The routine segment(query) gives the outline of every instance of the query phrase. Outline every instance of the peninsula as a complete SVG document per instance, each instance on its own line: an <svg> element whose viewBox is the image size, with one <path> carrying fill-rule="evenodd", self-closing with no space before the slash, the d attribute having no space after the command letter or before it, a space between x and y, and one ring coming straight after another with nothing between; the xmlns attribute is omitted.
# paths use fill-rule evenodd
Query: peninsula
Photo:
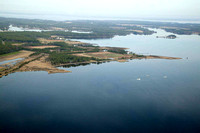
<svg viewBox="0 0 200 133"><path fill-rule="evenodd" d="M147 56L143 55L139 55L132 52L127 52L127 48L111 47L100 47L92 44L76 41L62 40L52 39L38 38L39 43L23 44L18 43L18 44L6 45L10 48L16 49L17 48L22 50L16 52L12 52L8 54L4 54L0 56L0 62L8 60L9 61L0 65L0 77L2 77L15 72L38 71L45 71L49 73L49 74L54 73L67 73L71 71L68 71L63 69L59 69L56 67L65 66L73 66L85 64L96 63L96 64L113 61L125 62L131 59L180 59L182 58L169 57L150 55ZM10 62L9 60L15 60Z"/></svg>

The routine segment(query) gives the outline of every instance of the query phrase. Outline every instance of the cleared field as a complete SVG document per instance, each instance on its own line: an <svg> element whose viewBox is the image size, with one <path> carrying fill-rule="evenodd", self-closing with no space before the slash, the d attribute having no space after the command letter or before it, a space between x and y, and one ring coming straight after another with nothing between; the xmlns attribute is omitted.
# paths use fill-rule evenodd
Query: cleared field
<svg viewBox="0 0 200 133"><path fill-rule="evenodd" d="M40 49L51 48L55 48L60 46L49 45L47 46L28 46L25 48L34 49Z"/></svg>
<svg viewBox="0 0 200 133"><path fill-rule="evenodd" d="M187 28L185 28L173 27L162 26L159 28L164 29L177 29L190 30Z"/></svg>
<svg viewBox="0 0 200 133"><path fill-rule="evenodd" d="M65 41L66 43L71 44L84 44L82 42L76 41Z"/></svg>
<svg viewBox="0 0 200 133"><path fill-rule="evenodd" d="M46 43L44 44L48 43L59 42L66 42L63 40L53 40L42 38L38 38L38 40L42 43Z"/></svg>
<svg viewBox="0 0 200 133"><path fill-rule="evenodd" d="M21 52L18 51L16 52L9 53L1 55L0 54L0 58L3 57L10 56L11 55L15 55Z"/></svg>
<svg viewBox="0 0 200 133"><path fill-rule="evenodd" d="M70 44L84 44L81 42L77 41L73 41L59 40L48 39L42 38L38 38L39 41L44 44L58 42L64 42Z"/></svg>
<svg viewBox="0 0 200 133"><path fill-rule="evenodd" d="M75 54L73 55L80 56L89 57L93 57L103 59L107 59L111 58L116 59L124 57L124 55L110 52L96 52L92 53L87 53Z"/></svg>
<svg viewBox="0 0 200 133"><path fill-rule="evenodd" d="M139 30L127 30L129 31L138 32L136 33L141 33L142 35L143 31Z"/></svg>
<svg viewBox="0 0 200 133"><path fill-rule="evenodd" d="M20 46L24 44L25 43L15 43L11 45L17 46Z"/></svg>
<svg viewBox="0 0 200 133"><path fill-rule="evenodd" d="M72 71L62 70L64 69L59 69L51 65L51 63L46 61L46 58L48 58L48 56L45 56L37 60L31 62L25 65L18 70L19 71L46 71L50 74L51 73L65 73L70 72Z"/></svg>

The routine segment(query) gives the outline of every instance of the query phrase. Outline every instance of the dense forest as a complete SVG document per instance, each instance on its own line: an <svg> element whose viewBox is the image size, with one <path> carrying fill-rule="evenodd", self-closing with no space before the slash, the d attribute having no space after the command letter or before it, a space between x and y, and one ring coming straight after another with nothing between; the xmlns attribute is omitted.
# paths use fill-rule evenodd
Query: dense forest
<svg viewBox="0 0 200 133"><path fill-rule="evenodd" d="M115 48L111 48L113 49L109 49L108 52L111 52L121 54L128 54L126 53L128 52L123 49Z"/></svg>
<svg viewBox="0 0 200 133"><path fill-rule="evenodd" d="M53 35L51 34L63 36L67 38L80 39L88 39L107 38L111 38L116 35L127 35L132 33L133 34L142 34L149 35L153 33L155 33L154 32L142 27L138 26L133 26L129 27L123 26L118 25L115 21L90 21L86 20L60 21L40 20L34 19L35 20L26 19L6 18L4 18L0 17L0 25L1 25L0 29L5 31L9 29L9 25L13 25L13 26L26 28L33 29L51 30L46 34ZM71 31L75 31L92 32L90 33L75 33ZM137 32L134 30L140 30L143 32Z"/></svg>
<svg viewBox="0 0 200 133"><path fill-rule="evenodd" d="M66 38L83 39L107 38L111 38L116 35L118 35L137 34L150 35L154 33L155 32L143 27L157 28L161 28L169 32L170 32L178 34L187 34L189 35L195 33L200 34L200 24L183 23L167 22L158 22L144 21L112 20L103 20L105 21L97 20L79 20L57 21L50 20L28 19L6 18L0 17L0 30L4 30L4 31L8 30L10 25L12 25L18 27L28 28L32 29L51 30L48 34L52 34L65 36ZM83 33L75 34L71 31L75 31L73 30L77 31L92 32L87 34ZM142 31L143 32L138 32L138 31Z"/></svg>
<svg viewBox="0 0 200 133"><path fill-rule="evenodd" d="M0 39L4 41L11 42L15 42L13 43L18 42L22 43L25 42L40 42L36 39L40 37L44 37L46 38L50 36L51 35L45 34L47 33L33 32L0 32Z"/></svg>
<svg viewBox="0 0 200 133"><path fill-rule="evenodd" d="M72 63L83 62L93 60L95 60L95 58L86 57L82 57L71 55L64 53L60 53L52 52L51 54L50 52L49 59L53 65L57 65L61 64Z"/></svg>
<svg viewBox="0 0 200 133"><path fill-rule="evenodd" d="M0 43L0 55L9 53L14 52L21 50L22 50L22 47L14 46L10 44L4 44Z"/></svg>

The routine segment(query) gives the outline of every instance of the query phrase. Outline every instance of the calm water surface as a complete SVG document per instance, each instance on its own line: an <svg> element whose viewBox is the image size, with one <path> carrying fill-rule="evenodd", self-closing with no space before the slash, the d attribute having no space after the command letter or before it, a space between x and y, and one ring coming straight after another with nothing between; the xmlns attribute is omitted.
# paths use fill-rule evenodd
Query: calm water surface
<svg viewBox="0 0 200 133"><path fill-rule="evenodd" d="M178 38L173 40L167 39L156 39L156 34L149 36L142 36L130 35L125 37L117 36L112 39L84 41L95 43L102 45L127 47L131 50L137 53L142 53L182 57L182 60L162 60L158 59L148 60L134 60L124 63L114 62L106 63L98 65L94 64L79 67L63 68L72 71L72 73L62 74L48 74L45 72L27 72L15 73L7 76L0 79L0 130L2 133L6 132L17 133L39 133L37 132L47 133L51 132L56 133L75 133L79 132L96 133L121 133L146 132L160 133L165 132L176 133L181 132L196 133L200 133L200 52L200 36L178 36ZM170 34L160 30L158 34ZM142 80L137 80L139 78Z"/></svg>
<svg viewBox="0 0 200 133"><path fill-rule="evenodd" d="M19 61L23 60L23 58L18 58L16 59L15 59L3 61L0 62L0 65L8 63L10 63L14 64Z"/></svg>

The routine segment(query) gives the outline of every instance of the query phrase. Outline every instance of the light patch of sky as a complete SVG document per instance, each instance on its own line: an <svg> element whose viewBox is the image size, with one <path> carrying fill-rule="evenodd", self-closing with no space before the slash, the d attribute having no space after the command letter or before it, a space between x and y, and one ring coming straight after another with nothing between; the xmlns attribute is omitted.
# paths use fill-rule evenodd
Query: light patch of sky
<svg viewBox="0 0 200 133"><path fill-rule="evenodd" d="M200 0L0 0L0 6L1 4L0 12L4 12L25 13L48 14L64 14L68 15L89 16L102 16L109 17L107 16L118 17L170 17L174 18L179 17L185 18L194 17L200 17Z"/></svg>

